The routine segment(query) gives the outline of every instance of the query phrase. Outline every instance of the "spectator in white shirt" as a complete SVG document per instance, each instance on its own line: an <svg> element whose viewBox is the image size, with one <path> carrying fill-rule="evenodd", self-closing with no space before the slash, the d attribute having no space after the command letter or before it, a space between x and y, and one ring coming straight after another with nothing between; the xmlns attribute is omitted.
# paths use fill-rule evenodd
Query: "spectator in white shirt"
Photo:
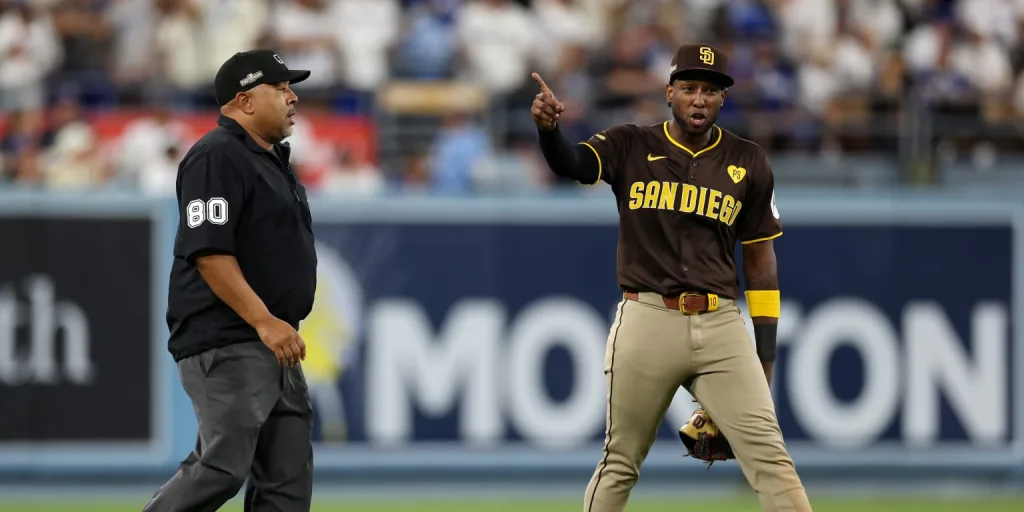
<svg viewBox="0 0 1024 512"><path fill-rule="evenodd" d="M7 2L10 7L0 15L0 111L9 111L19 109L38 109L45 105L46 98L45 80L48 74L56 69L63 57L60 41L49 14L30 0L14 0Z"/></svg>
<svg viewBox="0 0 1024 512"><path fill-rule="evenodd" d="M1008 54L995 39L970 30L953 48L952 61L954 67L970 80L975 89L984 95L989 96L1005 95L1009 90L1012 84L1012 70Z"/></svg>
<svg viewBox="0 0 1024 512"><path fill-rule="evenodd" d="M800 89L799 102L806 112L823 118L828 124L844 122L851 116L858 116L864 113L867 107L867 99L875 80L877 69L871 46L872 36L855 21L850 5L837 9L835 40L814 49L810 60L800 63L797 75Z"/></svg>
<svg viewBox="0 0 1024 512"><path fill-rule="evenodd" d="M398 41L401 18L400 7L397 0L337 0L334 4L335 31L342 57L344 83L350 88L360 91L373 91L389 78L389 52Z"/></svg>
<svg viewBox="0 0 1024 512"><path fill-rule="evenodd" d="M53 144L46 149L42 163L42 181L45 187L52 189L79 190L95 189L106 185L110 177L110 167L105 159L96 132L84 118L76 99L66 98L59 101L54 109L52 122L54 131Z"/></svg>
<svg viewBox="0 0 1024 512"><path fill-rule="evenodd" d="M205 50L202 36L203 32L201 13L196 3L191 0L155 0L157 16L155 31L155 56L159 66L159 76L151 78L153 87L176 92L187 92L194 91L205 84L206 75L202 56Z"/></svg>
<svg viewBox="0 0 1024 512"><path fill-rule="evenodd" d="M280 55L290 68L311 70L312 75L300 85L305 89L322 89L338 84L341 74L337 34L337 28L332 14L334 1L328 0L281 0L274 11L271 25L275 31L274 35L280 43Z"/></svg>
<svg viewBox="0 0 1024 512"><path fill-rule="evenodd" d="M602 41L598 23L580 3L575 0L535 0L534 7L545 38L550 46L549 51L541 53L539 57L542 72L548 74L566 65L566 56L579 56L577 52L568 49L575 48L592 49Z"/></svg>
<svg viewBox="0 0 1024 512"><path fill-rule="evenodd" d="M174 197L176 192L177 171L182 154L178 146L169 146L157 156L144 162L139 169L139 178L138 187L144 194L155 197Z"/></svg>
<svg viewBox="0 0 1024 512"><path fill-rule="evenodd" d="M157 66L153 59L155 42L152 36L155 25L155 9L150 0L113 0L106 7L105 15L107 22L114 32L112 53L113 63L111 71L113 81L120 87L141 85L147 77L155 72Z"/></svg>
<svg viewBox="0 0 1024 512"><path fill-rule="evenodd" d="M987 94L1004 93L1008 91L1012 80L1012 70L1008 55L999 44L979 33L963 28L958 32L947 20L919 26L907 38L904 49L904 55L909 68L916 73L926 72L936 69L943 49L948 43L950 49L949 60L950 69L967 78L977 91Z"/></svg>
<svg viewBox="0 0 1024 512"><path fill-rule="evenodd" d="M862 37L868 50L876 62L882 60L894 43L898 42L903 35L903 16L895 0L839 0L847 2L848 8L848 21L851 27Z"/></svg>
<svg viewBox="0 0 1024 512"><path fill-rule="evenodd" d="M837 35L838 19L835 1L821 0L776 0L776 12L780 29L782 50L787 57L797 60L809 60L815 58L813 54L822 48L832 45Z"/></svg>
<svg viewBox="0 0 1024 512"><path fill-rule="evenodd" d="M532 65L540 48L540 34L536 27L537 19L521 6L509 0L478 0L467 4L457 13L456 27L466 67L467 78L481 84L492 93L501 94L511 93L523 86L529 78Z"/></svg>
<svg viewBox="0 0 1024 512"><path fill-rule="evenodd" d="M136 183L147 193L157 195L174 195L178 160L172 160L181 154L191 143L188 127L183 123L174 119L169 108L154 108L151 114L138 118L127 125L117 147L116 156L116 171L119 176Z"/></svg>
<svg viewBox="0 0 1024 512"><path fill-rule="evenodd" d="M958 0L954 7L957 19L963 26L987 40L992 40L1004 48L1009 48L1016 44L1019 39L1017 19L1015 15L1016 7L1013 0Z"/></svg>
<svg viewBox="0 0 1024 512"><path fill-rule="evenodd" d="M256 48L259 40L266 30L269 17L269 3L262 0L204 0L198 5L202 13L204 45L203 52L205 68L204 75L206 81L212 83L217 71L223 63L235 53Z"/></svg>

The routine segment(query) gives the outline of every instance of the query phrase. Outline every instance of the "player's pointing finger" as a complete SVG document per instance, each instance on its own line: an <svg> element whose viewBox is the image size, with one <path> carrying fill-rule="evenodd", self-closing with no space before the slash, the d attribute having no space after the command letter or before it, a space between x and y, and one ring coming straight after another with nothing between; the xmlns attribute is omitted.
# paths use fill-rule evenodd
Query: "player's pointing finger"
<svg viewBox="0 0 1024 512"><path fill-rule="evenodd" d="M534 72L531 76L535 82L536 82L542 93L546 93L550 94L551 92L550 88L547 85L543 79L538 73Z"/></svg>

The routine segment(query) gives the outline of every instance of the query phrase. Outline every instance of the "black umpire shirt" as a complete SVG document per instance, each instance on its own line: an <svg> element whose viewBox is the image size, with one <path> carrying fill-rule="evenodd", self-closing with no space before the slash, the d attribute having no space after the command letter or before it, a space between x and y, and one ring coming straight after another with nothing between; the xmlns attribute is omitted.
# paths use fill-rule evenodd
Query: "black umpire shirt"
<svg viewBox="0 0 1024 512"><path fill-rule="evenodd" d="M193 146L179 165L176 188L180 219L175 240L166 318L170 332L168 349L176 361L212 348L259 340L256 331L215 295L195 267L195 257L206 254L231 254L235 256L245 279L273 315L296 328L311 310L315 293L317 260L306 193L289 165L290 147L286 144L275 145L273 151L265 150L233 119L220 115L218 125Z"/></svg>

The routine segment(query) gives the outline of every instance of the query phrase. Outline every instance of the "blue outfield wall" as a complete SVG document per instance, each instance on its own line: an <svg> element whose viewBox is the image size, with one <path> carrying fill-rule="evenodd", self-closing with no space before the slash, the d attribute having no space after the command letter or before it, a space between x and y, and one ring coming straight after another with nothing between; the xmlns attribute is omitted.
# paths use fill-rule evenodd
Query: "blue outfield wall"
<svg viewBox="0 0 1024 512"><path fill-rule="evenodd" d="M323 472L384 475L404 472L587 473L599 459L604 429L603 356L608 329L620 296L615 283L616 210L607 194L589 198L312 200L321 277L316 307L301 331L310 349L305 368L318 413L316 466ZM786 234L776 242L783 301L779 360L773 388L782 429L799 468L810 474L928 472L1024 475L1024 345L1020 332L1024 198L922 194L872 196L780 190L777 198ZM176 218L173 201L116 196L64 197L0 194L0 451L0 473L37 472L49 474L168 473L194 445L195 421L166 348L166 282ZM644 469L645 475L703 471L705 466L684 458L675 431L696 405L680 390Z"/></svg>

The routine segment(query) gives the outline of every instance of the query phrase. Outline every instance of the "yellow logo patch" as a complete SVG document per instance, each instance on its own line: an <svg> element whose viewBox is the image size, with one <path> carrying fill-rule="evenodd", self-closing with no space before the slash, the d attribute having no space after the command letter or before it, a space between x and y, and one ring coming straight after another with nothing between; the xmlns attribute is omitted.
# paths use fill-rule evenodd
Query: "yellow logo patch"
<svg viewBox="0 0 1024 512"><path fill-rule="evenodd" d="M745 177L746 173L746 168L740 167L733 165L729 165L727 171L731 179L737 184Z"/></svg>
<svg viewBox="0 0 1024 512"><path fill-rule="evenodd" d="M653 156L653 155L649 153L647 157L647 161L651 162L667 158L666 156Z"/></svg>
<svg viewBox="0 0 1024 512"><path fill-rule="evenodd" d="M705 64L710 66L714 64L715 59L715 55L712 49L708 47L701 47L699 51L700 56L700 60Z"/></svg>

